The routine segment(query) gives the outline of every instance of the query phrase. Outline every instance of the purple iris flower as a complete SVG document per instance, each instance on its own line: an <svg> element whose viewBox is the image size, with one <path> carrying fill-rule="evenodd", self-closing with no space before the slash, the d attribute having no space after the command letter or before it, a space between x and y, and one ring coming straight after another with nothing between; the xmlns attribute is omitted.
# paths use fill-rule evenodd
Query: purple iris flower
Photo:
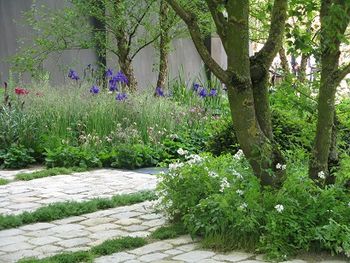
<svg viewBox="0 0 350 263"><path fill-rule="evenodd" d="M199 92L198 91L200 87L200 84L196 83L194 83L193 85L193 89L195 92Z"/></svg>
<svg viewBox="0 0 350 263"><path fill-rule="evenodd" d="M129 82L125 74L121 71L120 71L112 78L115 78L117 82L124 84L128 84Z"/></svg>
<svg viewBox="0 0 350 263"><path fill-rule="evenodd" d="M100 90L99 87L94 85L95 86L92 86L91 90L90 88L90 93L94 94L98 94Z"/></svg>
<svg viewBox="0 0 350 263"><path fill-rule="evenodd" d="M67 76L73 80L79 80L80 79L76 71L75 71L71 69L70 69L68 74L69 75Z"/></svg>
<svg viewBox="0 0 350 263"><path fill-rule="evenodd" d="M212 97L217 96L217 94L218 94L216 89L211 89L209 93L210 94L208 95Z"/></svg>
<svg viewBox="0 0 350 263"><path fill-rule="evenodd" d="M114 77L110 79L109 82L109 90L113 92L114 91L118 91L117 79Z"/></svg>
<svg viewBox="0 0 350 263"><path fill-rule="evenodd" d="M155 91L155 95L160 97L164 97L164 92L161 87L157 87Z"/></svg>
<svg viewBox="0 0 350 263"><path fill-rule="evenodd" d="M113 75L113 70L109 68L108 68L106 72L105 73L105 77L107 78L111 78Z"/></svg>
<svg viewBox="0 0 350 263"><path fill-rule="evenodd" d="M199 96L203 98L207 97L208 94L207 93L206 89L202 88L198 94Z"/></svg>
<svg viewBox="0 0 350 263"><path fill-rule="evenodd" d="M116 100L119 101L123 101L127 99L127 94L125 93L118 93L116 97Z"/></svg>

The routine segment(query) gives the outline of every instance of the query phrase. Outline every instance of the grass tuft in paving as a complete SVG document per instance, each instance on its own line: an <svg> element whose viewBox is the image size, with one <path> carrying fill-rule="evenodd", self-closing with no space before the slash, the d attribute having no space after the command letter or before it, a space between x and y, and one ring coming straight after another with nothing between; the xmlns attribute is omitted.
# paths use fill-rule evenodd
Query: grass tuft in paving
<svg viewBox="0 0 350 263"><path fill-rule="evenodd" d="M0 185L5 185L9 183L10 181L6 179L0 178Z"/></svg>
<svg viewBox="0 0 350 263"><path fill-rule="evenodd" d="M18 215L0 215L0 230L8 229L18 227L23 225L41 222L48 222L73 216L77 216L102 210L122 206L130 205L146 201L156 200L157 198L156 194L152 191L144 191L136 193L116 195L111 198L98 198L87 201L79 202L69 201L71 202L62 202L54 203L44 207L42 207L32 212L24 212Z"/></svg>
<svg viewBox="0 0 350 263"><path fill-rule="evenodd" d="M27 181L35 179L53 176L62 175L68 175L77 172L83 172L87 170L86 168L76 167L69 168L61 167L54 167L56 168L51 168L43 170L30 173L20 173L15 176L16 179L19 180Z"/></svg>
<svg viewBox="0 0 350 263"><path fill-rule="evenodd" d="M187 234L187 232L184 226L180 223L176 223L168 226L164 226L157 229L152 233L150 237L154 239L162 240L169 239L177 237L181 235Z"/></svg>
<svg viewBox="0 0 350 263"><path fill-rule="evenodd" d="M93 247L87 251L81 251L65 253L60 254L50 257L42 259L25 259L18 261L21 263L69 263L88 262L92 262L94 258L101 257L99 256L109 255L118 252L131 249L140 247L145 245L148 243L146 239L138 237L123 237L120 238L108 240L97 246Z"/></svg>

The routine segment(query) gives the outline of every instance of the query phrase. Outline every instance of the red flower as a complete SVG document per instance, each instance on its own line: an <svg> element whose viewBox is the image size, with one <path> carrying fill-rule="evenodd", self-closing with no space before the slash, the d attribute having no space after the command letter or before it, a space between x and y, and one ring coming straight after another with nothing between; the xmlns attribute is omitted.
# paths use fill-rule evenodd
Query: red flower
<svg viewBox="0 0 350 263"><path fill-rule="evenodd" d="M15 89L15 93L18 95L25 95L29 93L29 91L23 88L18 87L16 88Z"/></svg>

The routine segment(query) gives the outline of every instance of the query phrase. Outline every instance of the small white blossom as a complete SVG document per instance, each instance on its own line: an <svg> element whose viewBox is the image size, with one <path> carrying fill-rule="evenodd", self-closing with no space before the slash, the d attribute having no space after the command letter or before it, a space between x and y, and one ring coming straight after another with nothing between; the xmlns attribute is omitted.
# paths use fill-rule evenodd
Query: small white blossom
<svg viewBox="0 0 350 263"><path fill-rule="evenodd" d="M348 207L350 207L350 201L348 204Z"/></svg>
<svg viewBox="0 0 350 263"><path fill-rule="evenodd" d="M170 134L169 137L174 140L174 139L178 139L180 137L176 134Z"/></svg>
<svg viewBox="0 0 350 263"><path fill-rule="evenodd" d="M225 188L226 188L230 187L230 183L228 182L226 177L224 177L221 182L220 188L220 192L223 192Z"/></svg>
<svg viewBox="0 0 350 263"><path fill-rule="evenodd" d="M244 191L239 189L235 191L237 192L236 193L241 196L244 194Z"/></svg>
<svg viewBox="0 0 350 263"><path fill-rule="evenodd" d="M234 156L235 159L240 160L244 155L243 151L241 149L239 150L238 150Z"/></svg>
<svg viewBox="0 0 350 263"><path fill-rule="evenodd" d="M248 207L247 203L243 202L245 203L242 203L239 207L239 209L243 210L247 208Z"/></svg>
<svg viewBox="0 0 350 263"><path fill-rule="evenodd" d="M325 173L323 171L319 171L321 172L318 172L318 177L323 180L326 179Z"/></svg>
<svg viewBox="0 0 350 263"><path fill-rule="evenodd" d="M287 166L285 163L284 165L282 165L281 169L284 170L286 170Z"/></svg>
<svg viewBox="0 0 350 263"><path fill-rule="evenodd" d="M284 206L280 204L277 204L274 208L276 209L278 213L280 213L284 210Z"/></svg>
<svg viewBox="0 0 350 263"><path fill-rule="evenodd" d="M181 149L183 148L179 148L177 151L178 154L180 155L184 155L188 154L188 151L186 150Z"/></svg>
<svg viewBox="0 0 350 263"><path fill-rule="evenodd" d="M194 154L189 155L191 156L186 156L187 159L190 159L186 162L189 164L193 164L201 162L204 159L198 155Z"/></svg>
<svg viewBox="0 0 350 263"><path fill-rule="evenodd" d="M276 169L281 170L286 170L286 165L285 164L283 165L279 163L276 164Z"/></svg>
<svg viewBox="0 0 350 263"><path fill-rule="evenodd" d="M169 164L169 170L175 170L184 166L184 164L182 163L171 163L173 164Z"/></svg>
<svg viewBox="0 0 350 263"><path fill-rule="evenodd" d="M209 176L214 178L218 177L218 174L215 172L211 171L207 174L209 174Z"/></svg>

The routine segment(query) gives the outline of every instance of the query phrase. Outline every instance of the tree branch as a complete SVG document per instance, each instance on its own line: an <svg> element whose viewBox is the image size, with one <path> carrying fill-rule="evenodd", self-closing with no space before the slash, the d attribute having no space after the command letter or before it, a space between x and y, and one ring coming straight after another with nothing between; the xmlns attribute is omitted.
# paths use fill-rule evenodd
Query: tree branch
<svg viewBox="0 0 350 263"><path fill-rule="evenodd" d="M338 69L336 75L336 82L337 80L339 84L349 73L350 75L350 63L346 64L348 65L343 66L343 67Z"/></svg>
<svg viewBox="0 0 350 263"><path fill-rule="evenodd" d="M227 21L222 13L218 11L218 9L220 2L217 0L206 0L208 6L213 19L216 26L217 32L221 39L224 46L227 44L225 42L226 36L225 32L228 25Z"/></svg>
<svg viewBox="0 0 350 263"><path fill-rule="evenodd" d="M271 14L271 21L268 39L263 47L253 58L264 64L265 67L269 68L272 62L278 51L281 47L287 18L288 0L275 0Z"/></svg>
<svg viewBox="0 0 350 263"><path fill-rule="evenodd" d="M204 43L201 35L200 30L194 14L190 12L185 10L176 0L167 0L168 3L187 25L189 32L199 54L204 62L215 76L219 79L224 83L230 82L229 74L224 70L222 68L211 56Z"/></svg>

